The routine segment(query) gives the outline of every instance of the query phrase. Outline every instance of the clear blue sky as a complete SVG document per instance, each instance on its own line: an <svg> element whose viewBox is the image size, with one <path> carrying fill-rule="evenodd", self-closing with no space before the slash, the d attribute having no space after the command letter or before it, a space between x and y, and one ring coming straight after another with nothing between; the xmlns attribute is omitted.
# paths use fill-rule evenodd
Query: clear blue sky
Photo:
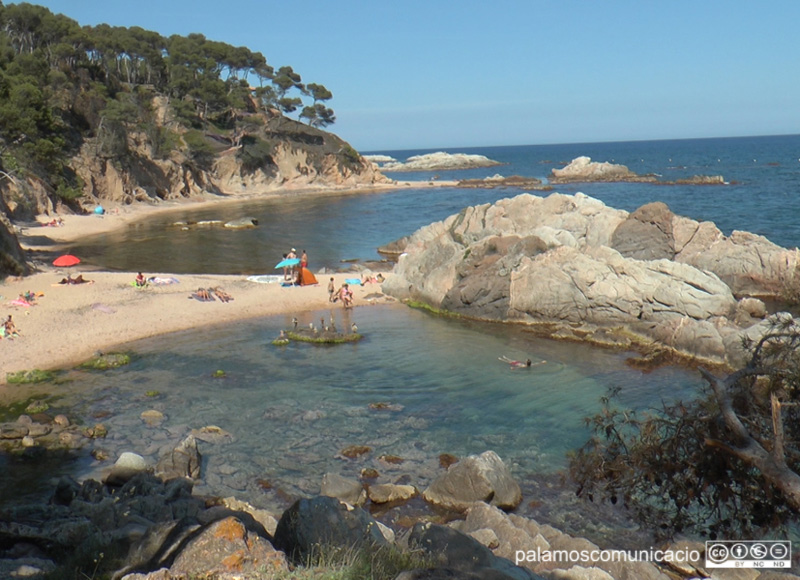
<svg viewBox="0 0 800 580"><path fill-rule="evenodd" d="M31 2L90 25L140 26L166 35L198 32L211 39L261 52L274 68L290 64L306 83L324 84L335 95L329 103L338 119L330 129L361 151L421 148L438 148L800 133L800 2L793 0L758 2L751 0L456 0L157 0L44 0Z"/></svg>

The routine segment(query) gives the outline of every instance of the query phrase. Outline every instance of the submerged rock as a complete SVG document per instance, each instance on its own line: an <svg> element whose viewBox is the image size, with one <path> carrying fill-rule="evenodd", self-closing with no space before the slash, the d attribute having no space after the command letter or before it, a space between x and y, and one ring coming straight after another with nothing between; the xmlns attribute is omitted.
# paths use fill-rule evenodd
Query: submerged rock
<svg viewBox="0 0 800 580"><path fill-rule="evenodd" d="M359 481L346 478L338 474L329 472L323 476L321 485L320 494L323 496L336 498L351 505L360 506L366 502L367 494L363 486Z"/></svg>
<svg viewBox="0 0 800 580"><path fill-rule="evenodd" d="M235 229L239 229L252 228L258 226L258 220L253 217L244 217L229 221L223 224L225 228Z"/></svg>

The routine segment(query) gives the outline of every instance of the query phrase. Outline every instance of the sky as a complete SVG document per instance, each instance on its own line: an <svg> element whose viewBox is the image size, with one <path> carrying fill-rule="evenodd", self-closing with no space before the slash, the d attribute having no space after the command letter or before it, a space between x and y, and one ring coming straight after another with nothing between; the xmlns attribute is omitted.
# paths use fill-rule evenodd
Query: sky
<svg viewBox="0 0 800 580"><path fill-rule="evenodd" d="M337 122L328 128L362 152L414 149L450 150L469 147L788 134L800 133L800 49L797 31L800 3L796 0L495 0L32 0L83 25L139 26L165 35L200 33L211 39L261 52L275 69L288 64L302 77L302 82L322 84L334 94L328 105L335 111Z"/></svg>

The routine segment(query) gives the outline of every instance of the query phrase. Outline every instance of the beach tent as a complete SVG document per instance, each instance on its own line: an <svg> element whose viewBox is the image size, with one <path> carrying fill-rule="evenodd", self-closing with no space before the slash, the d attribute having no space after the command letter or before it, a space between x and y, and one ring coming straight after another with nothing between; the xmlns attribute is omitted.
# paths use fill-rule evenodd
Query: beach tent
<svg viewBox="0 0 800 580"><path fill-rule="evenodd" d="M298 275L298 283L301 285L311 285L318 284L317 280L313 273L309 269L302 267L304 268L300 268L300 271Z"/></svg>

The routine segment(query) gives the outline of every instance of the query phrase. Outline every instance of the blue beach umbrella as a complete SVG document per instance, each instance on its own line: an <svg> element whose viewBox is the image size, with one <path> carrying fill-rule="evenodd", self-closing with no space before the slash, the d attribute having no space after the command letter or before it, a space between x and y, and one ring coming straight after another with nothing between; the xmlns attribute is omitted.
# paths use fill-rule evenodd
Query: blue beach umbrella
<svg viewBox="0 0 800 580"><path fill-rule="evenodd" d="M285 259L279 262L275 267L276 269L293 266L297 265L300 263L300 259L294 258L290 258L292 259Z"/></svg>

